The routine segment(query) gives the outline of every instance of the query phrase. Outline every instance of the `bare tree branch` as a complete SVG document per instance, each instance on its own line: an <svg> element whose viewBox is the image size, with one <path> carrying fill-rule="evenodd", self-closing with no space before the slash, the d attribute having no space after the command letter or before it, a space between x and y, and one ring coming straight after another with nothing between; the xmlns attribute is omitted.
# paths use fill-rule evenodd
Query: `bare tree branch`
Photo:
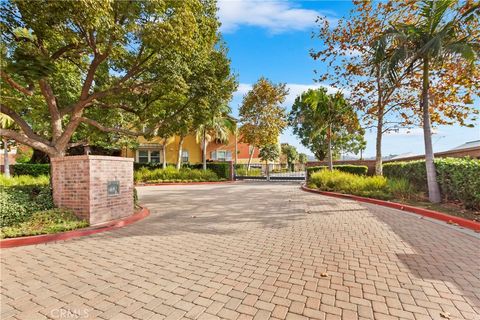
<svg viewBox="0 0 480 320"><path fill-rule="evenodd" d="M121 133L134 136L141 136L145 134L146 133L134 131L120 128L115 128L107 127L94 120L83 117L81 117L80 120L82 122L90 125L104 132L114 132Z"/></svg>
<svg viewBox="0 0 480 320"><path fill-rule="evenodd" d="M90 90L92 84L94 80L95 74L98 67L107 57L109 55L105 54L101 54L99 55L95 55L94 58L91 63L81 90L80 100L84 100L88 98L88 94Z"/></svg>
<svg viewBox="0 0 480 320"><path fill-rule="evenodd" d="M62 130L62 122L61 116L58 109L56 98L51 87L45 79L41 79L39 82L41 92L44 97L48 107L51 118L52 136L54 142L61 136Z"/></svg>
<svg viewBox="0 0 480 320"><path fill-rule="evenodd" d="M49 141L46 139L40 136L35 133L27 122L17 113L13 110L7 106L3 104L0 104L0 112L8 116L13 119L15 123L19 126L26 136L32 139L37 140L42 143L48 145Z"/></svg>
<svg viewBox="0 0 480 320"><path fill-rule="evenodd" d="M44 152L50 155L56 154L57 150L54 148L37 140L31 138L26 135L25 134L18 131L6 129L0 129L0 135L3 136L7 137L16 141L22 144L27 145L33 148Z"/></svg>
<svg viewBox="0 0 480 320"><path fill-rule="evenodd" d="M84 146L88 145L88 141L78 141L80 142L69 143L67 146L67 148L71 148L80 146Z"/></svg>
<svg viewBox="0 0 480 320"><path fill-rule="evenodd" d="M78 45L72 43L62 47L55 52L51 55L50 59L55 60L61 57L62 55L70 50L78 48Z"/></svg>
<svg viewBox="0 0 480 320"><path fill-rule="evenodd" d="M32 96L34 92L33 89L33 84L30 84L27 88L22 86L12 79L4 72L0 71L0 75L3 80L5 81L12 87L18 91L26 95L31 96Z"/></svg>

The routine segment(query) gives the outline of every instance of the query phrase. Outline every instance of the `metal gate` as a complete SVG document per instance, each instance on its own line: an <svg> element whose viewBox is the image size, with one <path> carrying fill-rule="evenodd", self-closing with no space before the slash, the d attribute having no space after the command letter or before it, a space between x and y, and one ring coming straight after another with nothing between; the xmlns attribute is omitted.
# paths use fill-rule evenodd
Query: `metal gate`
<svg viewBox="0 0 480 320"><path fill-rule="evenodd" d="M276 181L304 181L306 177L306 170L304 164L296 164L290 167L285 164L276 164L254 163L249 166L246 164L239 164L235 165L235 180L253 180Z"/></svg>

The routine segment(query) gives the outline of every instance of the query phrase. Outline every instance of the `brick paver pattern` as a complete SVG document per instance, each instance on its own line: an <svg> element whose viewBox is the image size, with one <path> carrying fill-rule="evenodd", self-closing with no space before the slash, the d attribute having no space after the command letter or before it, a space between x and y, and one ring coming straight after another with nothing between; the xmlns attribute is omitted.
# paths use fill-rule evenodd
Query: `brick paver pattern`
<svg viewBox="0 0 480 320"><path fill-rule="evenodd" d="M2 250L1 319L198 319L480 319L480 239L450 227L395 210L307 193L292 184L237 183L225 185L139 187L141 202L151 209L151 216L136 224L109 232L62 242Z"/></svg>

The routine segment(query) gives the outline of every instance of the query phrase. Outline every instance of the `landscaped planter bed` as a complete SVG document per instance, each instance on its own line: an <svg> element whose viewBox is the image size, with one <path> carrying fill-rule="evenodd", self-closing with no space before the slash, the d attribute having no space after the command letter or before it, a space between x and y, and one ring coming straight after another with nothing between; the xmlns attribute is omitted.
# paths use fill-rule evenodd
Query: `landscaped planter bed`
<svg viewBox="0 0 480 320"><path fill-rule="evenodd" d="M130 216L98 225L96 225L85 228L52 234L47 234L4 239L0 240L0 248L9 248L30 245L38 244L56 241L62 241L74 238L90 235L115 229L126 226L135 222L143 219L150 214L149 210L146 208L141 208L136 212Z"/></svg>

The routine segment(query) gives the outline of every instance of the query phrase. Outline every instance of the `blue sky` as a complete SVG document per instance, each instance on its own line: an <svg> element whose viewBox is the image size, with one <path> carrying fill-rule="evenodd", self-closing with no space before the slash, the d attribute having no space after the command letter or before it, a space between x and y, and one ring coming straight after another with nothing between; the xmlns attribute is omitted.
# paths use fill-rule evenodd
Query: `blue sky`
<svg viewBox="0 0 480 320"><path fill-rule="evenodd" d="M308 88L319 85L314 82L314 70L321 72L324 68L321 63L312 59L309 55L309 50L320 44L310 36L315 29L315 18L319 15L327 16L332 22L348 13L352 6L350 1L271 1L219 0L219 17L222 24L221 30L228 47L233 69L238 75L240 85L231 103L234 115L238 115L238 108L244 95L259 77L264 76L275 82L285 82L290 89L290 94L284 105L288 111L296 96ZM436 128L436 133L433 137L434 151L444 151L468 141L480 139L480 121L475 128L465 128L458 126L443 126ZM409 132L403 132L385 135L383 145L383 155L409 153L424 154L422 130L414 129ZM310 154L312 153L301 145L289 128L281 135L281 142L287 142L297 147L300 151ZM364 156L373 156L375 152L375 132L366 132L367 147ZM480 101L476 98L477 108Z"/></svg>

